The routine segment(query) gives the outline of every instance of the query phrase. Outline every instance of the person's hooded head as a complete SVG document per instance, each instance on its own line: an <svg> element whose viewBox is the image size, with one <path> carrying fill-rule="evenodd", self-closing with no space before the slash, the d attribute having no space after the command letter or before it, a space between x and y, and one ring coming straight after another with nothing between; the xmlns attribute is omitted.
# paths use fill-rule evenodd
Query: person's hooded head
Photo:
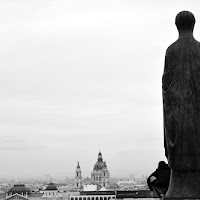
<svg viewBox="0 0 200 200"><path fill-rule="evenodd" d="M161 161L158 163L158 167L161 168L165 167L167 164L166 165L165 161Z"/></svg>

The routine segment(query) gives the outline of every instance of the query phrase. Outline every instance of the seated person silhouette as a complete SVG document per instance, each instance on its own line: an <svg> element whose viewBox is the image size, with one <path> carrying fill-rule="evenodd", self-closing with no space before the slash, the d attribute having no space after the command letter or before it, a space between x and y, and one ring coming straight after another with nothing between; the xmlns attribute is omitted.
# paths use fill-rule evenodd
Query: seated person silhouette
<svg viewBox="0 0 200 200"><path fill-rule="evenodd" d="M149 188L151 192L151 194L150 192L151 197L161 197L165 195L168 189L170 177L170 173L171 171L167 164L163 161L161 161L158 163L158 167L155 172L154 172L148 177L147 182Z"/></svg>

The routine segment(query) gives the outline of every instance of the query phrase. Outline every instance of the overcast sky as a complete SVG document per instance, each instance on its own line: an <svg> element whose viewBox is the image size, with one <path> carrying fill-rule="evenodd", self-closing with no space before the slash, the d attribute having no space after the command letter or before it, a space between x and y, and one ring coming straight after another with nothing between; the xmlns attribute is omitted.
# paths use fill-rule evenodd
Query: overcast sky
<svg viewBox="0 0 200 200"><path fill-rule="evenodd" d="M199 0L150 0L37 0L1 0L0 5L0 53L1 57L0 78L0 177L13 176L42 176L48 173L52 176L75 176L75 168L79 160L83 177L89 176L97 159L97 155L100 149L107 164L111 177L124 176L131 174L150 174L157 166L158 161L165 160L163 143L162 94L161 82L166 48L177 39L178 35L174 22L176 14L183 10L191 10L196 17L195 38L200 41L200 5Z"/></svg>

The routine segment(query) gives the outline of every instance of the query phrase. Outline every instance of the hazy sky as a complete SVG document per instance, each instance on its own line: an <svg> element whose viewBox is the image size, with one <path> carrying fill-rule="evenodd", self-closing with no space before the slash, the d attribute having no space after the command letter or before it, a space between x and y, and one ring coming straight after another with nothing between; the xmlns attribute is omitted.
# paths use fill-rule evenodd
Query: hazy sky
<svg viewBox="0 0 200 200"><path fill-rule="evenodd" d="M40 176L46 174L53 176L74 176L77 163L79 160L83 177L89 176L97 159L97 155L100 148L112 177L125 176L132 174L147 174L156 168L159 160L165 160L163 143L162 96L161 80L164 66L164 59L166 48L177 39L178 35L174 22L175 17L178 12L184 10L191 10L196 17L195 38L200 41L200 0L185 1L181 0L64 0L1 0L0 5L0 53L1 57L0 78L0 177L13 176Z"/></svg>

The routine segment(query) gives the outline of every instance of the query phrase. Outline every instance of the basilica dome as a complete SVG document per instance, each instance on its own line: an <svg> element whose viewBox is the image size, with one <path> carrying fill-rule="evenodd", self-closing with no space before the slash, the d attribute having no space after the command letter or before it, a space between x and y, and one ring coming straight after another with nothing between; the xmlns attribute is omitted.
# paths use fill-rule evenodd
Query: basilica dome
<svg viewBox="0 0 200 200"><path fill-rule="evenodd" d="M104 162L101 162L97 161L94 166L94 170L102 170L104 166Z"/></svg>
<svg viewBox="0 0 200 200"><path fill-rule="evenodd" d="M94 170L102 170L105 166L106 168L106 163L104 162L103 161L102 155L100 151L98 154L98 158L96 163L95 163L93 171Z"/></svg>

